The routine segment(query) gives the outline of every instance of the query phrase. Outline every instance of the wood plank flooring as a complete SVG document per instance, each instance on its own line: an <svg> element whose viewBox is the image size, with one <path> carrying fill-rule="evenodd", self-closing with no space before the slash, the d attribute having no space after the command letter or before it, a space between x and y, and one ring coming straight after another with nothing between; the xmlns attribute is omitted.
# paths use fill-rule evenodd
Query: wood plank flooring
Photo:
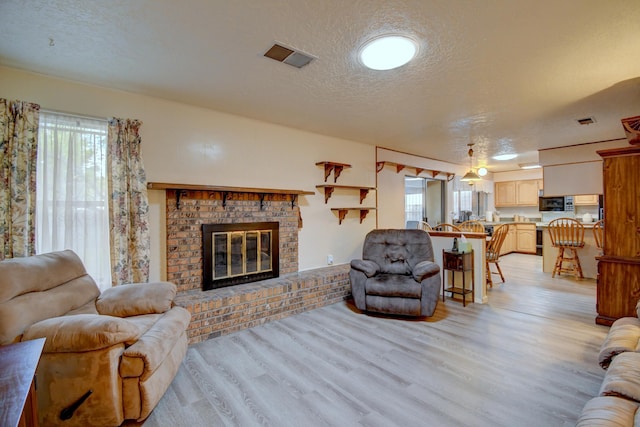
<svg viewBox="0 0 640 427"><path fill-rule="evenodd" d="M597 364L597 352L609 328L595 325L595 281L554 278L542 272L542 256L511 254L500 259L507 283L499 283L489 290L489 304L469 304L463 309L461 302L449 299L440 303L433 318L415 320L362 314L346 301L191 346L176 378L144 426L474 426L573 426L587 400L597 394L604 372Z"/></svg>

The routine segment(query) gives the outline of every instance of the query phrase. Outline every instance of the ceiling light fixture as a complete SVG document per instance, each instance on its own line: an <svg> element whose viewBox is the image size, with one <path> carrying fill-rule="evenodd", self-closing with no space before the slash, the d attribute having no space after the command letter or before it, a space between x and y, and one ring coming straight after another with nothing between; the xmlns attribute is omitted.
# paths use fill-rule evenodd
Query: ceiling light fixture
<svg viewBox="0 0 640 427"><path fill-rule="evenodd" d="M519 164L519 167L522 169L530 169L541 168L541 165L537 164L530 163L532 164Z"/></svg>
<svg viewBox="0 0 640 427"><path fill-rule="evenodd" d="M362 64L371 69L376 70L390 70L404 65L410 61L416 56L418 48L417 43L411 39L405 36L395 35L387 35L372 39L364 44L359 53L359 57Z"/></svg>
<svg viewBox="0 0 640 427"><path fill-rule="evenodd" d="M502 161L509 160L513 159L517 157L517 154L503 154L501 155L492 156L494 160Z"/></svg>
<svg viewBox="0 0 640 427"><path fill-rule="evenodd" d="M486 167L481 167L477 170L477 174L482 177L487 175L488 171Z"/></svg>
<svg viewBox="0 0 640 427"><path fill-rule="evenodd" d="M466 145L470 146L469 147L468 153L470 160L470 169L461 179L461 181L469 181L471 185L474 181L478 181L482 179L473 171L473 151L472 147L475 144L471 143Z"/></svg>

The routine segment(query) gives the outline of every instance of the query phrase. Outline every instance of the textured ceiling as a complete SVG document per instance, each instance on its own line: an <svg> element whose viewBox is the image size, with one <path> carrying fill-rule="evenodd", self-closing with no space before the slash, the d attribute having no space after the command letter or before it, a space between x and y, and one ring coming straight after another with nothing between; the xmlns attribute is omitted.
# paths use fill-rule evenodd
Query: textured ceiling
<svg viewBox="0 0 640 427"><path fill-rule="evenodd" d="M461 164L467 164L467 143L475 143L476 165L487 164L492 171L515 169L518 163L536 162L538 149L625 137L619 119L640 114L640 0L273 0L123 0L101 1L71 0L0 0L0 64L83 82L165 98L323 134L358 141ZM368 39L384 33L405 33L419 42L418 57L407 65L392 71L370 71L361 66L356 57L359 47ZM301 70L263 57L264 52L276 41L318 58ZM489 156L510 152L521 154L511 162L495 162ZM579 127L575 119L594 115L597 123Z"/></svg>

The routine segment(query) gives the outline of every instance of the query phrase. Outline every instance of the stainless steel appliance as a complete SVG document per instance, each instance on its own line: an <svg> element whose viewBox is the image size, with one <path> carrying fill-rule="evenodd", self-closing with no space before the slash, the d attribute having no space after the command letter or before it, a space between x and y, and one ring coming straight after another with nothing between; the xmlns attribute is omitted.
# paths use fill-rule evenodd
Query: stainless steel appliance
<svg viewBox="0 0 640 427"><path fill-rule="evenodd" d="M574 211L573 196L558 196L556 197L539 197L539 211L545 212L550 211Z"/></svg>

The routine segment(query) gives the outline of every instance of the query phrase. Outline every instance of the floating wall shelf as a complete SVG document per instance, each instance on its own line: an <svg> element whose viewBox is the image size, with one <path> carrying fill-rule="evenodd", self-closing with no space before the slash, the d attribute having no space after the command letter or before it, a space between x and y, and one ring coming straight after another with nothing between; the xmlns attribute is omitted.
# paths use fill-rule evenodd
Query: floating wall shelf
<svg viewBox="0 0 640 427"><path fill-rule="evenodd" d="M381 161L376 163L376 169L378 173L388 164L396 167L396 173L400 172L407 167L415 169L416 175L419 175L423 172L429 172L433 178L440 174L446 175L448 181L450 181L455 177L455 173L446 172L407 165L394 162L386 161Z"/></svg>
<svg viewBox="0 0 640 427"><path fill-rule="evenodd" d="M343 220L346 216L349 211L360 211L360 224L365 219L370 210L374 210L377 208L369 207L353 207L349 208L331 208L331 211L338 212L339 224L341 224Z"/></svg>
<svg viewBox="0 0 640 427"><path fill-rule="evenodd" d="M324 174L325 172L324 181L326 182L332 171L334 172L334 183L335 183L343 170L343 169L352 167L351 165L343 163L332 162L327 161L317 162L316 165L324 165Z"/></svg>
<svg viewBox="0 0 640 427"><path fill-rule="evenodd" d="M324 189L325 200L325 204L327 203L333 192L335 188L344 189L354 189L360 191L360 205L363 201L367 195L370 190L375 190L375 187L351 186L336 185L332 185L328 184L329 185L317 185L316 188L320 189Z"/></svg>

